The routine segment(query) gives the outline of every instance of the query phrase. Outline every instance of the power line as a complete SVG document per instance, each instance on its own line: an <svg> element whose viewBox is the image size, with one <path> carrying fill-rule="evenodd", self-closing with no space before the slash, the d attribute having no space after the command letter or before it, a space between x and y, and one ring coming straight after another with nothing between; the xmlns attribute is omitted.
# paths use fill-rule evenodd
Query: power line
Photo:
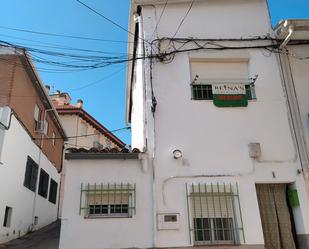
<svg viewBox="0 0 309 249"><path fill-rule="evenodd" d="M94 133L92 134L79 135L75 136L68 136L65 138L73 138L86 137L98 135L97 133ZM50 140L59 139L63 139L63 137L57 137L53 138L47 137L45 137L40 138L35 138L32 140ZM130 127L122 127L124 128L120 128L109 131L110 133L114 133L122 130L128 130L132 128Z"/></svg>
<svg viewBox="0 0 309 249"><path fill-rule="evenodd" d="M175 33L174 34L172 38L174 38L177 34L180 29L180 28L184 22L192 8L195 1L196 0L192 0L188 9L186 13L179 24L177 28Z"/></svg>
<svg viewBox="0 0 309 249"><path fill-rule="evenodd" d="M97 84L103 81L104 80L108 79L117 74L121 72L124 68L121 68L121 69L114 72L108 75L107 76L93 82L87 84L83 86L66 91L69 92L69 93L74 91L78 91L89 87Z"/></svg>
<svg viewBox="0 0 309 249"><path fill-rule="evenodd" d="M164 13L169 0L166 0L166 1L163 8L159 18L157 22L154 30L151 36L152 38L154 34L157 30L159 24L163 15L163 13Z"/></svg>
<svg viewBox="0 0 309 249"><path fill-rule="evenodd" d="M94 41L106 42L125 43L130 43L127 41L115 40L103 39L97 38L87 37L72 35L59 34L55 33L43 32L31 30L16 28L7 27L3 26L0 26L0 29L3 29L17 31L27 33L33 33L33 34L49 36L60 37L68 38L85 40Z"/></svg>
<svg viewBox="0 0 309 249"><path fill-rule="evenodd" d="M79 3L85 7L101 17L114 25L128 33L134 36L135 36L135 34L123 27L109 18L105 16L88 5L83 2L79 0L75 0Z"/></svg>
<svg viewBox="0 0 309 249"><path fill-rule="evenodd" d="M61 50L63 50L78 51L90 53L109 54L119 54L126 55L126 53L113 52L96 50L87 49L77 48L65 46L61 46L58 44L48 43L30 39L26 39L19 37L7 35L0 34L0 36L16 39L21 40L29 41L37 43L39 43L37 44L29 44L22 43L18 42L14 42L14 44L25 47L26 46L32 46L48 48L53 48ZM45 44L47 45L37 45L40 44Z"/></svg>

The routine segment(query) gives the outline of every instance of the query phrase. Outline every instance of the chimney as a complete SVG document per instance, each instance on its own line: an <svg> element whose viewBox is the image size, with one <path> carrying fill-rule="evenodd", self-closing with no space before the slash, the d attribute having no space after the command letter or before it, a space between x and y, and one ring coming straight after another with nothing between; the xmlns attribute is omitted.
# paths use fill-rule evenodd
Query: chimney
<svg viewBox="0 0 309 249"><path fill-rule="evenodd" d="M78 99L77 102L76 107L81 108L83 107L83 100L82 99Z"/></svg>
<svg viewBox="0 0 309 249"><path fill-rule="evenodd" d="M59 95L61 94L60 90L56 90L56 94Z"/></svg>
<svg viewBox="0 0 309 249"><path fill-rule="evenodd" d="M49 85L45 85L45 90L47 94L48 96L50 91L50 86Z"/></svg>

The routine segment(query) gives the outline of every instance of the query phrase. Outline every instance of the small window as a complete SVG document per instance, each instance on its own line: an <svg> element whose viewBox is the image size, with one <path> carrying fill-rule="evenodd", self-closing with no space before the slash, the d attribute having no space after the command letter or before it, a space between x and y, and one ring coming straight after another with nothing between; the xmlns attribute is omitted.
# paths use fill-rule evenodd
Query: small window
<svg viewBox="0 0 309 249"><path fill-rule="evenodd" d="M56 204L57 198L58 185L56 181L55 181L51 178L50 186L49 195L49 201L54 204Z"/></svg>
<svg viewBox="0 0 309 249"><path fill-rule="evenodd" d="M5 213L4 218L3 227L10 227L11 223L12 213L12 207L6 206L5 209Z"/></svg>
<svg viewBox="0 0 309 249"><path fill-rule="evenodd" d="M84 122L80 122L80 135L82 136L87 135L87 124Z"/></svg>
<svg viewBox="0 0 309 249"><path fill-rule="evenodd" d="M100 132L99 131L95 131L94 133L95 135L93 137L94 141L93 139L94 143L97 142L99 143L100 141Z"/></svg>
<svg viewBox="0 0 309 249"><path fill-rule="evenodd" d="M213 100L212 84L194 84L194 82L191 86L192 90L192 99L195 100ZM249 85L245 85L246 91L246 95L248 100L252 100L256 99L255 92L255 88L254 84L247 84Z"/></svg>
<svg viewBox="0 0 309 249"><path fill-rule="evenodd" d="M54 132L52 134L52 145L55 146L56 138L55 140L56 136Z"/></svg>
<svg viewBox="0 0 309 249"><path fill-rule="evenodd" d="M88 185L85 187L82 186L81 195L81 203L80 211L84 211L84 216L87 218L95 218L114 217L118 217L131 218L135 212L135 185L127 184L123 184L117 185L113 184L107 185ZM81 204L85 203L85 205Z"/></svg>
<svg viewBox="0 0 309 249"><path fill-rule="evenodd" d="M48 188L49 179L49 175L42 169L40 170L40 174L39 185L38 194L45 198L47 198Z"/></svg>
<svg viewBox="0 0 309 249"><path fill-rule="evenodd" d="M41 122L42 116L42 111L36 103L34 111L35 128L36 131L41 130L41 126L42 126Z"/></svg>
<svg viewBox="0 0 309 249"><path fill-rule="evenodd" d="M110 148L111 148L111 141L107 139L106 139L105 143L105 147Z"/></svg>
<svg viewBox="0 0 309 249"><path fill-rule="evenodd" d="M48 130L49 124L47 120L48 119L45 119L44 124L44 134L47 135L48 135Z"/></svg>
<svg viewBox="0 0 309 249"><path fill-rule="evenodd" d="M187 191L192 193L188 196L189 200L192 220L190 226L192 226L193 237L195 245L206 244L240 244L244 239L244 235L241 214L237 184L236 186L228 185L215 185L200 184L196 185L189 185L189 191L187 185Z"/></svg>
<svg viewBox="0 0 309 249"><path fill-rule="evenodd" d="M30 156L28 156L27 161L25 173L24 184L25 188L26 187L32 191L35 192L36 190L36 186L38 174L38 166Z"/></svg>

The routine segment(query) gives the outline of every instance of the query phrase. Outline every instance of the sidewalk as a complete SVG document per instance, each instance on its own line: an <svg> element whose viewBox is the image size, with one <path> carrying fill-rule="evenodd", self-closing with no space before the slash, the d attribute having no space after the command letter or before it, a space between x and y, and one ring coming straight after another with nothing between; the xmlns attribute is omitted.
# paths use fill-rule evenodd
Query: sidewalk
<svg viewBox="0 0 309 249"><path fill-rule="evenodd" d="M0 245L0 249L58 249L59 245L60 227L60 221L57 221L43 228L32 233L26 235L22 237Z"/></svg>

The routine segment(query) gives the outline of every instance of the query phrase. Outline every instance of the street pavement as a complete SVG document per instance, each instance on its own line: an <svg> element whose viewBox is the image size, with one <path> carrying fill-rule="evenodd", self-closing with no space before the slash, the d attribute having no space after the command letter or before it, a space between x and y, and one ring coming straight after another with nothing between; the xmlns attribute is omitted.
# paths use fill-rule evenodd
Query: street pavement
<svg viewBox="0 0 309 249"><path fill-rule="evenodd" d="M32 233L26 235L20 238L16 239L4 244L0 244L0 249L57 249L59 248L60 226L60 221L57 221L43 228Z"/></svg>

